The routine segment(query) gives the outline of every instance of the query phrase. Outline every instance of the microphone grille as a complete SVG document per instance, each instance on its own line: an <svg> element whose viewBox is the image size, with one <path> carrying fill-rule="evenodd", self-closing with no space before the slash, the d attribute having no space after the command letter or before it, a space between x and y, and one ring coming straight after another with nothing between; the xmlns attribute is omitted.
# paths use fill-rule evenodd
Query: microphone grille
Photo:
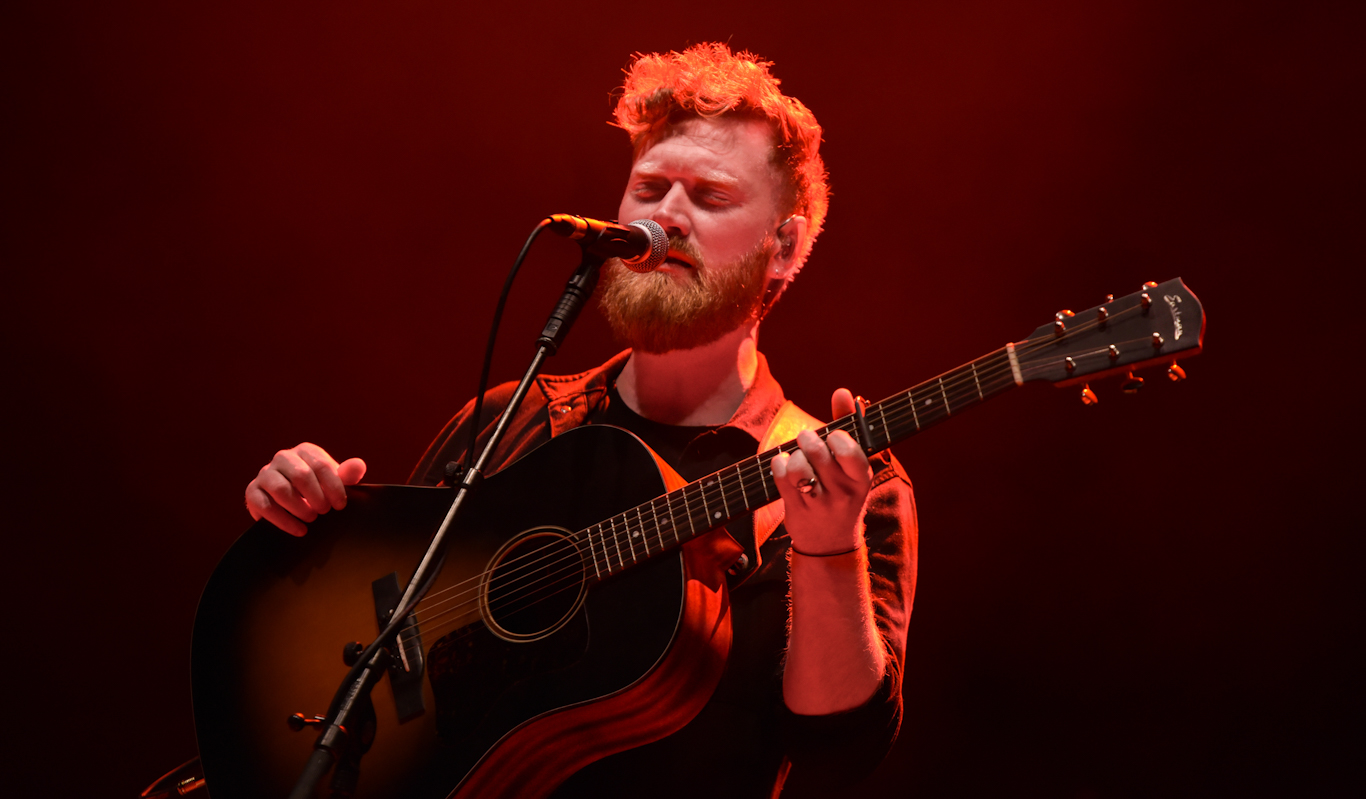
<svg viewBox="0 0 1366 799"><path fill-rule="evenodd" d="M632 271L643 273L654 271L664 262L667 256L669 245L668 235L659 223L649 219L642 219L631 222L628 226L644 230L649 235L651 248L649 253L636 259L622 261Z"/></svg>

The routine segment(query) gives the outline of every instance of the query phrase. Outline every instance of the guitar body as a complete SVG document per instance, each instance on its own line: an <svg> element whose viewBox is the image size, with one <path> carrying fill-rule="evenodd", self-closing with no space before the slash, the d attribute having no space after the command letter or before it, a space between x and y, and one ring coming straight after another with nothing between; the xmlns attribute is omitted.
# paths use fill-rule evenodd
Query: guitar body
<svg viewBox="0 0 1366 799"><path fill-rule="evenodd" d="M389 674L373 690L377 732L373 746L361 762L357 797L542 796L592 760L665 737L691 720L710 697L730 651L730 625L723 573L741 550L720 530L598 583L593 561L569 534L658 495L677 480L637 438L614 427L586 427L566 433L485 481L452 532L445 567L416 613L428 674L419 682L425 711L400 724ZM291 714L324 715L347 668L341 659L345 643L371 640L379 630L371 583L395 572L405 584L455 494L451 489L360 485L350 490L347 509L321 517L304 538L291 538L264 522L254 525L227 553L204 590L195 624L192 665L196 728L208 787L215 799L288 794L313 747L315 730L292 731L286 723ZM540 572L524 568L548 557L560 566Z"/></svg>

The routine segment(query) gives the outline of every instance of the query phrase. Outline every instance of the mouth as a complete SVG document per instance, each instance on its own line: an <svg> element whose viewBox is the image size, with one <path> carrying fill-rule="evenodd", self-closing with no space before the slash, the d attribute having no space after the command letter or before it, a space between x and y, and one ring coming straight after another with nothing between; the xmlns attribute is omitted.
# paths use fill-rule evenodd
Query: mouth
<svg viewBox="0 0 1366 799"><path fill-rule="evenodd" d="M696 265L691 257L671 247L668 251L665 262L679 268L694 269Z"/></svg>

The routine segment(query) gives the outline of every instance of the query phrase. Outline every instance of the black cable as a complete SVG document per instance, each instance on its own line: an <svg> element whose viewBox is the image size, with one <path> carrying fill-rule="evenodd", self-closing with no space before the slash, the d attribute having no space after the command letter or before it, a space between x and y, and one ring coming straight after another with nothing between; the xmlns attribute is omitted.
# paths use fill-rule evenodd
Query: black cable
<svg viewBox="0 0 1366 799"><path fill-rule="evenodd" d="M466 450L461 475L467 472L472 465L471 461L476 450L478 435L481 429L480 419L484 397L489 379L497 335L503 311L515 278L534 241L551 222L551 217L546 217L537 226L530 235L510 270L497 303L489 335L479 383L475 396L475 403L471 420L471 431L469 444Z"/></svg>

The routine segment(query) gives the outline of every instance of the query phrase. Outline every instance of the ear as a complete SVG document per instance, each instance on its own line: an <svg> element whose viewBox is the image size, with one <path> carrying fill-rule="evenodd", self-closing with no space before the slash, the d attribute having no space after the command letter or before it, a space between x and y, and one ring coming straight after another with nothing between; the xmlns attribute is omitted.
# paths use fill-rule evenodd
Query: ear
<svg viewBox="0 0 1366 799"><path fill-rule="evenodd" d="M794 215L789 217L777 227L775 236L778 244L777 251L769 262L768 277L772 279L789 280L800 269L807 247L808 220L802 215Z"/></svg>

